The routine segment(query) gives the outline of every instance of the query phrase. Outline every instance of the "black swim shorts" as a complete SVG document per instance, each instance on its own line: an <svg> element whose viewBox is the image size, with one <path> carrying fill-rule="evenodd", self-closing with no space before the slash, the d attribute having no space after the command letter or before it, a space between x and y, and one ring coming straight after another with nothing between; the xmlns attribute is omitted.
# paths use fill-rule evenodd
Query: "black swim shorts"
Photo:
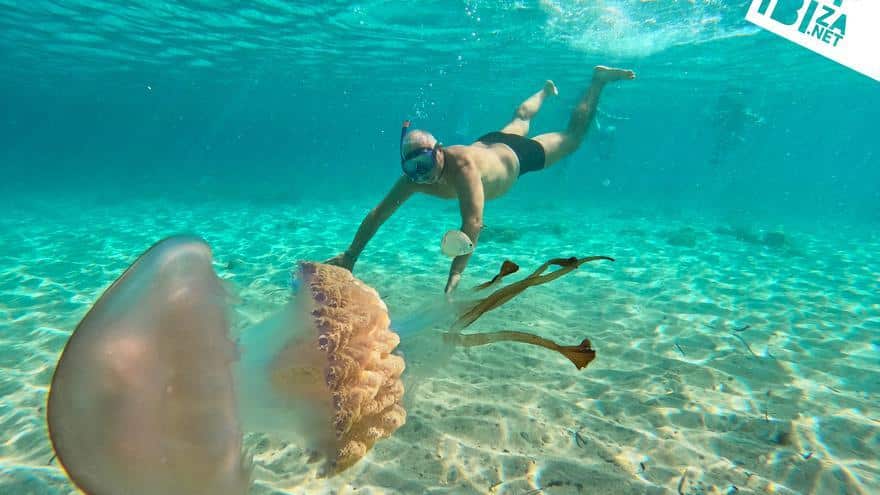
<svg viewBox="0 0 880 495"><path fill-rule="evenodd" d="M529 172L544 169L546 157L545 151L541 144L534 140L529 138L514 134L505 133L496 131L485 134L476 141L488 144L502 143L510 147L514 152L518 158L520 165L519 176Z"/></svg>

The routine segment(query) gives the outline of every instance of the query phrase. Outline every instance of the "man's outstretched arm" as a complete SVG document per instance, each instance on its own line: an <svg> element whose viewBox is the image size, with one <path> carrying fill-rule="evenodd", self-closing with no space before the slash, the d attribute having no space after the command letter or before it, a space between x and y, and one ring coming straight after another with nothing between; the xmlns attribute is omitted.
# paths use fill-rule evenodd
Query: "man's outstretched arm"
<svg viewBox="0 0 880 495"><path fill-rule="evenodd" d="M350 246L342 253L326 261L326 263L340 266L352 270L357 259L369 241L373 237L380 227L398 208L404 202L416 191L416 185L406 177L400 177L383 200L368 213L360 225Z"/></svg>
<svg viewBox="0 0 880 495"><path fill-rule="evenodd" d="M478 238L483 226L484 193L480 175L474 167L466 166L456 180L455 184L459 199L462 222L461 230L470 238L476 248ZM457 256L452 263L445 291L448 294L455 290L460 280L462 274L472 254Z"/></svg>

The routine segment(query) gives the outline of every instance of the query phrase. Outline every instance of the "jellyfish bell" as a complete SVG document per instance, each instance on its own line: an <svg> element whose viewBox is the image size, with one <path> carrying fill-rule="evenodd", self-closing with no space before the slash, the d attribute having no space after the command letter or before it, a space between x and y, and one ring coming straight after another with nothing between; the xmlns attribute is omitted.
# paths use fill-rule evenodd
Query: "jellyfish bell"
<svg viewBox="0 0 880 495"><path fill-rule="evenodd" d="M48 429L55 453L75 485L90 495L114 494L207 493L238 495L248 492L251 473L251 458L242 451L242 439L231 372L236 353L229 331L225 290L212 269L210 248L198 238L176 237L161 241L147 251L105 291L74 331L61 356L53 376L47 404Z"/></svg>

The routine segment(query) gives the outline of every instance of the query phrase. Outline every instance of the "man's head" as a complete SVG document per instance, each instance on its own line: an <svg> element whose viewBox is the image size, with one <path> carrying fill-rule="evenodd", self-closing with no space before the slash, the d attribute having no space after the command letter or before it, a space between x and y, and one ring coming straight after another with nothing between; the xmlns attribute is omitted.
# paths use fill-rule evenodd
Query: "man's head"
<svg viewBox="0 0 880 495"><path fill-rule="evenodd" d="M440 143L430 133L420 130L413 130L408 132L409 122L405 121L401 133L400 152L402 169L405 175L415 182L420 183L433 183L440 179L444 164L443 153Z"/></svg>

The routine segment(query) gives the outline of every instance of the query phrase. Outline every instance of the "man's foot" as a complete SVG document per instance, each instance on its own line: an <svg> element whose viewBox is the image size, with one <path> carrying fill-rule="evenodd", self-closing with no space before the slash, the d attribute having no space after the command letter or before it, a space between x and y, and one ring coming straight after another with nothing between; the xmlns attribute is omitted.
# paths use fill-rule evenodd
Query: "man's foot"
<svg viewBox="0 0 880 495"><path fill-rule="evenodd" d="M593 77L594 81L605 83L623 80L628 80L635 79L636 75L633 71L629 70L608 67L599 65L595 67Z"/></svg>
<svg viewBox="0 0 880 495"><path fill-rule="evenodd" d="M558 96L558 90L555 84L550 80L546 80L543 90L546 96Z"/></svg>

